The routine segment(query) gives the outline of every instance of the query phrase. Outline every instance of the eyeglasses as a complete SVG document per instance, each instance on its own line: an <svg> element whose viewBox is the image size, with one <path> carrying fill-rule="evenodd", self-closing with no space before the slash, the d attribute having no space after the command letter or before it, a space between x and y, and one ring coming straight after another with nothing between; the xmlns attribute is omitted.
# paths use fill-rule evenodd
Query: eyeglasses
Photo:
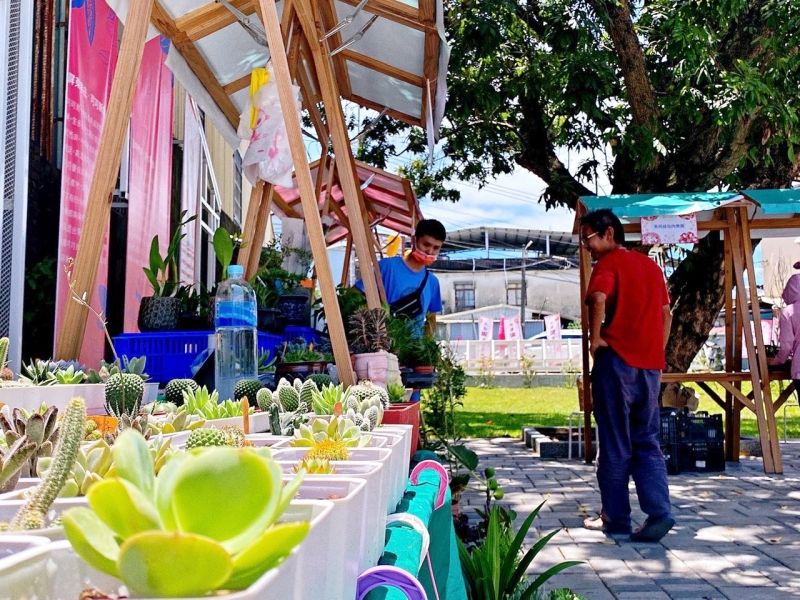
<svg viewBox="0 0 800 600"><path fill-rule="evenodd" d="M588 241L599 233L595 232L594 232L587 236L585 236L580 238L580 242L585 246L588 245Z"/></svg>

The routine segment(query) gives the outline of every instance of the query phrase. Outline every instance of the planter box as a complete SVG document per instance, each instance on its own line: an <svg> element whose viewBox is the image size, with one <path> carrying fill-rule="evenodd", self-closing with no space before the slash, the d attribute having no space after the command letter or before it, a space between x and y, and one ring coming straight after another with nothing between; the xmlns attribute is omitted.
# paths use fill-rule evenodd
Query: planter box
<svg viewBox="0 0 800 600"><path fill-rule="evenodd" d="M382 448L387 446L387 439L379 436L377 437L371 436L366 448ZM283 438L272 446L276 448L293 448L292 441L296 438L287 436L280 436ZM303 449L308 450L308 447ZM355 449L351 449L351 451Z"/></svg>
<svg viewBox="0 0 800 600"><path fill-rule="evenodd" d="M269 417L268 413L262 412L256 412L250 415L250 433L260 433L269 431ZM232 426L242 427L243 417L241 416L209 420L205 421L204 427L221 429L225 427Z"/></svg>
<svg viewBox="0 0 800 600"><path fill-rule="evenodd" d="M383 438L386 442L384 447L388 448L392 451L389 461L389 470L393 473L407 473L408 469L407 450L401 433L394 433L386 431L376 431L372 433L373 439L378 438ZM406 487L407 480L398 476L393 481L389 491L389 498L396 506L402 498Z"/></svg>
<svg viewBox="0 0 800 600"><path fill-rule="evenodd" d="M51 540L48 537L22 534L9 534L0 537L0 565L2 565L3 560L18 553L50 544Z"/></svg>
<svg viewBox="0 0 800 600"><path fill-rule="evenodd" d="M86 403L87 414L94 415L102 415L106 414L104 406L105 400L104 383L93 384L59 385L0 388L0 401L13 408L18 407L29 411L37 409L43 402L49 406L55 406L62 412L71 398L77 396L82 397Z"/></svg>
<svg viewBox="0 0 800 600"><path fill-rule="evenodd" d="M362 479L321 476L304 479L298 491L296 498L300 500L328 500L334 504L330 519L330 536L325 543L326 557L342 557L343 564L337 569L326 568L325 576L327 581L323 591L318 595L308 596L312 598L337 598L348 599L356 597L356 583L367 554L367 534L369 517L373 517L367 510L366 481ZM300 565L306 569L306 576L310 575L309 569L317 569L318 562L308 562ZM284 481L290 481L294 475L284 476ZM319 575L315 571L314 578Z"/></svg>
<svg viewBox="0 0 800 600"><path fill-rule="evenodd" d="M417 449L419 444L420 422L420 402L409 402L407 403L401 403L391 404L388 409L384 411L383 420L383 425L391 425L400 424L412 426L412 431L408 457L410 461Z"/></svg>
<svg viewBox="0 0 800 600"><path fill-rule="evenodd" d="M353 367L356 373L358 380L369 380L373 383L381 386L385 388L389 382L400 382L400 370L397 356L391 353L384 351L370 353L354 354Z"/></svg>
<svg viewBox="0 0 800 600"><path fill-rule="evenodd" d="M383 552L386 522L386 510L388 495L387 486L383 485L386 469L382 463L374 462L340 461L331 461L336 473L322 475L306 474L305 481L312 481L318 478L354 478L363 479L366 483L365 491L366 501L363 524L366 535L366 548L359 566L359 573L376 565ZM275 461L286 475L293 475L297 463L290 461Z"/></svg>
<svg viewBox="0 0 800 600"><path fill-rule="evenodd" d="M392 470L394 465L390 460L392 451L386 448L357 448L350 451L349 462L379 462L383 464L381 488L387 490L385 514L394 513L397 503L391 492L396 488L398 480L402 481L404 486L408 476L407 472L396 472ZM301 461L308 452L308 448L279 447L272 451L273 460L291 462L295 464Z"/></svg>
<svg viewBox="0 0 800 600"><path fill-rule="evenodd" d="M85 497L76 497L74 498L57 498L54 502L49 511L47 517L51 521L58 517L65 511L70 508L78 506L87 506L88 504ZM39 530L31 530L24 532L14 531L4 532L0 532L0 540L6 536L19 535L23 533L27 535L43 536L55 541L64 539L64 529L59 525ZM26 502L21 499L9 499L0 501L0 522L6 522L11 521L19 509ZM24 493L21 491L15 493Z"/></svg>
<svg viewBox="0 0 800 600"><path fill-rule="evenodd" d="M326 589L318 585L318 581L328 582L327 573L335 569L342 569L344 558L328 555L328 538L332 521L330 517L334 507L332 502L294 500L282 516L281 521L310 520L311 527L307 537L282 564L266 573L246 590L213 597L234 600L309 600L326 597ZM86 587L94 587L108 593L120 593L121 581L94 570L73 552L68 541L64 540L20 552L0 561L0 576L3 598L35 598L39 600L74 600ZM309 564L315 569L313 578L309 576Z"/></svg>

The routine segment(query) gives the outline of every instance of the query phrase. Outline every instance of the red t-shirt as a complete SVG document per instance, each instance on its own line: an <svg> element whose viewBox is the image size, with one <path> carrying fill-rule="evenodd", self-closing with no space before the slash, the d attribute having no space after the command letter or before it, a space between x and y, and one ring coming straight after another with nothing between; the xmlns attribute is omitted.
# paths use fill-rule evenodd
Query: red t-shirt
<svg viewBox="0 0 800 600"><path fill-rule="evenodd" d="M588 284L587 298L597 291L606 294L606 316L601 332L602 337L617 354L630 366L645 369L663 369L665 365L663 345L663 306L669 304L669 298L663 274L655 261L641 253L618 248L600 258L594 267Z"/></svg>

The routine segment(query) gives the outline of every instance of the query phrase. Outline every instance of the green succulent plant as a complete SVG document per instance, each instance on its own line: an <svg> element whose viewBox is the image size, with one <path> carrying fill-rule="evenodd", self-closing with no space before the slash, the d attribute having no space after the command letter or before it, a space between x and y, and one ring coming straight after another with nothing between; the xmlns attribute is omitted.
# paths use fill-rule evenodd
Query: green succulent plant
<svg viewBox="0 0 800 600"><path fill-rule="evenodd" d="M59 369L52 373L47 374L55 380L55 384L62 385L74 385L83 383L87 377L83 370L76 369L75 365L71 365L66 369Z"/></svg>
<svg viewBox="0 0 800 600"><path fill-rule="evenodd" d="M243 416L243 409L241 403L228 399L218 404L219 395L217 391L209 392L206 386L202 386L197 390L184 390L183 395L184 405L188 413L198 415L208 420L239 416ZM254 408L252 405L249 410L251 414L254 410Z"/></svg>
<svg viewBox="0 0 800 600"><path fill-rule="evenodd" d="M219 590L238 590L246 588L267 571L279 564L308 533L308 522L277 522L300 486L301 475L283 487L279 465L258 450L226 447L198 449L173 458L156 478L145 440L133 432L123 432L113 447L117 476L106 479L92 486L87 496L89 506L70 509L62 516L66 536L77 554L96 569L122 580L132 593L152 597L195 597ZM232 487L241 506L247 506L249 510L219 510L230 503Z"/></svg>
<svg viewBox="0 0 800 600"><path fill-rule="evenodd" d="M182 406L177 410L159 417L150 419L147 424L151 434L169 434L181 431L198 429L205 424L205 419L198 415L194 414L190 414L186 407Z"/></svg>
<svg viewBox="0 0 800 600"><path fill-rule="evenodd" d="M342 384L336 385L330 384L312 393L311 407L313 412L318 415L329 415L333 414L336 404L341 402L344 408L350 393L344 391Z"/></svg>
<svg viewBox="0 0 800 600"><path fill-rule="evenodd" d="M52 454L58 434L57 408L53 406L48 407L43 403L39 409L31 412L18 408L0 411L0 429L2 430L5 442L11 449L17 441L24 438L27 443L17 447L15 452L23 449L29 443L34 445L34 451L21 466L19 476L32 476L36 473L38 459ZM0 490L4 483L0 482Z"/></svg>
<svg viewBox="0 0 800 600"><path fill-rule="evenodd" d="M336 417L328 421L321 419L314 419L310 425L301 425L295 432L291 445L297 447L313 447L322 442L330 441L341 442L348 448L364 447L369 443L371 436L363 433L361 429L352 421L346 418Z"/></svg>
<svg viewBox="0 0 800 600"><path fill-rule="evenodd" d="M392 382L387 385L387 392L389 399L389 403L392 404L404 402L406 397L406 388L402 383L398 382Z"/></svg>
<svg viewBox="0 0 800 600"><path fill-rule="evenodd" d="M57 368L54 363L38 359L32 359L31 362L22 365L23 374L20 376L20 380L26 383L33 385L45 386L54 385L56 382L54 375Z"/></svg>

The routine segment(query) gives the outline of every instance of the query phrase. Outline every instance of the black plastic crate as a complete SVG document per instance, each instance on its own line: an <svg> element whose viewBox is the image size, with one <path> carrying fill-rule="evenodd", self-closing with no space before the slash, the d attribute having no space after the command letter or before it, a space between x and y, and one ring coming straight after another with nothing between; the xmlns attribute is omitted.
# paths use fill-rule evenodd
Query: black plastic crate
<svg viewBox="0 0 800 600"><path fill-rule="evenodd" d="M670 444L677 444L679 440L678 429L679 412L675 409L663 409L662 407L660 415L660 437L661 445L664 446Z"/></svg>
<svg viewBox="0 0 800 600"><path fill-rule="evenodd" d="M678 444L662 444L661 449L665 460L667 472L670 475L675 475L681 473L680 462L680 448Z"/></svg>
<svg viewBox="0 0 800 600"><path fill-rule="evenodd" d="M724 439L722 416L721 414L710 415L704 412L696 413L679 413L677 421L678 427L678 441L682 443L688 443L705 442L722 444Z"/></svg>
<svg viewBox="0 0 800 600"><path fill-rule="evenodd" d="M724 446L722 441L717 442L707 441L698 441L696 442L683 442L678 445L679 465L680 471L707 472L714 472L725 471L725 465Z"/></svg>

